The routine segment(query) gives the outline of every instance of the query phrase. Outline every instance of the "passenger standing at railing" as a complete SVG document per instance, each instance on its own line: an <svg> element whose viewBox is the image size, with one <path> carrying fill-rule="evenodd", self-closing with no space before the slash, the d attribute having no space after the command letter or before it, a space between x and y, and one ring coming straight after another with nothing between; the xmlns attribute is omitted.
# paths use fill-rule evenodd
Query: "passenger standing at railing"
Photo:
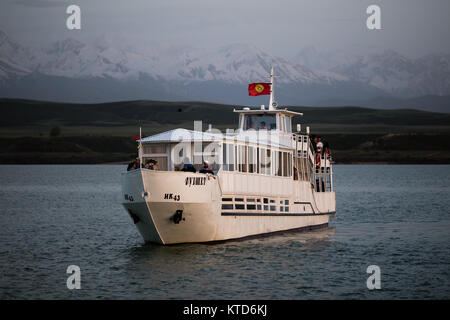
<svg viewBox="0 0 450 320"><path fill-rule="evenodd" d="M139 158L135 158L137 159L129 163L127 167L127 171L129 171L137 169L143 166L141 165L140 160Z"/></svg>
<svg viewBox="0 0 450 320"><path fill-rule="evenodd" d="M194 166L190 163L185 163L182 168L181 171L186 172L191 172L196 173L196 170Z"/></svg>
<svg viewBox="0 0 450 320"><path fill-rule="evenodd" d="M146 161L146 163L144 167L145 168L151 170L155 169L153 168L154 164L154 160L153 159L149 159L151 160Z"/></svg>
<svg viewBox="0 0 450 320"><path fill-rule="evenodd" d="M205 173L214 174L213 169L212 171L210 167L209 169L209 165L208 161L205 160L203 163L203 167L199 170L199 173Z"/></svg>
<svg viewBox="0 0 450 320"><path fill-rule="evenodd" d="M328 142L324 140L323 142L324 150L325 155L327 159L331 156L331 151L329 147L329 143Z"/></svg>
<svg viewBox="0 0 450 320"><path fill-rule="evenodd" d="M324 146L322 140L321 142L321 137L319 136L318 138L317 136L316 152L320 154L321 156L323 152L323 148Z"/></svg>
<svg viewBox="0 0 450 320"><path fill-rule="evenodd" d="M314 150L315 153L317 149L317 147L318 139L316 135L312 135L311 138L312 143Z"/></svg>

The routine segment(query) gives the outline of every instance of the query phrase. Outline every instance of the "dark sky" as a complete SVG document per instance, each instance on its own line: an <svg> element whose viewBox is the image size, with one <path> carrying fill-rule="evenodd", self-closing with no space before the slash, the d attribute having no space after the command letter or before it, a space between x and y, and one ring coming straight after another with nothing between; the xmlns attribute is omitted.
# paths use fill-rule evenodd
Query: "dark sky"
<svg viewBox="0 0 450 320"><path fill-rule="evenodd" d="M103 36L113 41L125 41L134 46L161 45L189 45L193 47L207 48L236 43L249 43L276 55L289 58L305 47L314 46L318 49L363 52L383 48L393 49L409 57L415 57L434 52L450 52L450 43L448 39L450 32L450 0L444 0L300 0L152 0L69 0L2 0L0 4L0 29L23 44L38 45L70 37L84 41L95 41ZM82 29L70 31L66 27L66 7L72 3L81 6ZM373 3L381 7L382 30L368 30L366 26L366 8Z"/></svg>

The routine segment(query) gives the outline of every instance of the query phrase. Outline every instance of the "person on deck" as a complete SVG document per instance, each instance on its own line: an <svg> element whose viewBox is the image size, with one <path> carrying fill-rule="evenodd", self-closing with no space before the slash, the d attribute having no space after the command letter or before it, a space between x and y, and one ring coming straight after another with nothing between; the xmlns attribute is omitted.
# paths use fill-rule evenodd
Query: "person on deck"
<svg viewBox="0 0 450 320"><path fill-rule="evenodd" d="M196 170L194 166L192 165L194 164L189 163L185 163L182 168L181 171L186 172L191 172L196 173Z"/></svg>
<svg viewBox="0 0 450 320"><path fill-rule="evenodd" d="M326 156L328 159L331 154L331 151L329 147L329 143L327 141L323 140L323 144L325 156Z"/></svg>
<svg viewBox="0 0 450 320"><path fill-rule="evenodd" d="M134 160L130 162L127 167L127 171L130 171L135 168L132 167L135 167L135 160Z"/></svg>
<svg viewBox="0 0 450 320"><path fill-rule="evenodd" d="M134 169L142 168L143 166L141 163L140 158L136 158L135 165Z"/></svg>
<svg viewBox="0 0 450 320"><path fill-rule="evenodd" d="M203 167L200 169L199 173L205 173L214 174L213 169L212 171L210 167L209 169L209 165L208 161L205 160L203 163Z"/></svg>
<svg viewBox="0 0 450 320"><path fill-rule="evenodd" d="M263 130L267 130L267 127L265 122L263 120L260 125L260 129Z"/></svg>
<svg viewBox="0 0 450 320"><path fill-rule="evenodd" d="M144 168L151 170L153 170L154 160L152 159L148 160L147 160L145 165Z"/></svg>
<svg viewBox="0 0 450 320"><path fill-rule="evenodd" d="M324 145L323 146L322 138L319 136L318 138L317 136L316 152L322 154ZM320 148L320 152L319 150Z"/></svg>
<svg viewBox="0 0 450 320"><path fill-rule="evenodd" d="M318 139L316 135L311 135L312 147L313 145L314 152L316 152L317 147Z"/></svg>

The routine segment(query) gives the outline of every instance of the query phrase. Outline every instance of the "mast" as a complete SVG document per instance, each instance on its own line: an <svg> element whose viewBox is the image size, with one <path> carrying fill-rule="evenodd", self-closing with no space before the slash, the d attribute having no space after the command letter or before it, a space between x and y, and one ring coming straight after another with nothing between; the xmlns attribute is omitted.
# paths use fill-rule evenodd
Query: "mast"
<svg viewBox="0 0 450 320"><path fill-rule="evenodd" d="M271 82L270 89L270 97L269 106L269 110L276 110L277 103L276 102L274 99L274 78L277 76L274 76L274 69L272 65L271 69L270 78L270 84Z"/></svg>
<svg viewBox="0 0 450 320"><path fill-rule="evenodd" d="M139 155L140 165L142 168L142 158L143 152L142 148L143 150L142 141L142 128L140 125L139 132L140 141L139 148Z"/></svg>

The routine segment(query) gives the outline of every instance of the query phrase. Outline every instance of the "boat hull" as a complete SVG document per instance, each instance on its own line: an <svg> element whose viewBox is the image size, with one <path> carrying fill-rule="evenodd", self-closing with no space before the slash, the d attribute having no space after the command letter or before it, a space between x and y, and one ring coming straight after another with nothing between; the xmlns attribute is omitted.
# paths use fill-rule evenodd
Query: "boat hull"
<svg viewBox="0 0 450 320"><path fill-rule="evenodd" d="M269 234L288 230L305 229L327 226L332 212L322 213L272 213L222 212L221 207L222 191L218 177L196 173L178 172L162 172L143 169L123 173L122 180L123 204L145 241L166 244L221 241Z"/></svg>

